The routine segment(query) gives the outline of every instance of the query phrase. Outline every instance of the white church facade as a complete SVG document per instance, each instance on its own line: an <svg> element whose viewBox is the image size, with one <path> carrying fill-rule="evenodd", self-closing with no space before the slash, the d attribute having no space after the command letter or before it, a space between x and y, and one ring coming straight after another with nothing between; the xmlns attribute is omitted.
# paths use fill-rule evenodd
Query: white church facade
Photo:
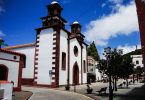
<svg viewBox="0 0 145 100"><path fill-rule="evenodd" d="M48 10L48 16L40 18L42 19L42 27L36 29L36 39L35 43L8 47L5 49L10 50L11 50L25 54L26 58L26 66L22 71L22 82L23 84L32 85L44 86L53 87L58 87L62 85L71 84L80 84L87 83L87 73L88 69L87 60L87 45L84 41L85 36L81 33L81 26L78 22L74 22L71 26L71 32L67 31L65 28L65 24L67 21L61 17L61 12L63 9L59 4L58 2L54 1L49 5L47 6Z"/></svg>
<svg viewBox="0 0 145 100"><path fill-rule="evenodd" d="M1 49L0 47L0 81L1 83L5 83L9 82L13 83L13 90L16 91L21 91L22 79L22 70L25 66L25 58L26 58L24 54L8 50L4 49Z"/></svg>

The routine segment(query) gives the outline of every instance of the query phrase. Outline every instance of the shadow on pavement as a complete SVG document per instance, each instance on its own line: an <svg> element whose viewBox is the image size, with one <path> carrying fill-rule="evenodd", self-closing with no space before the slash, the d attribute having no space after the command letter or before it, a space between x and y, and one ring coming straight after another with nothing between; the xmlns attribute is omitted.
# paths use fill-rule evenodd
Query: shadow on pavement
<svg viewBox="0 0 145 100"><path fill-rule="evenodd" d="M114 100L116 100L115 98L119 98L117 100L145 100L145 85L141 86L143 87L137 87L132 90L126 94L124 94L114 93L113 96ZM108 98L109 97L109 93L103 94L93 93L93 95L98 96L100 96L102 99L101 100L103 100L103 97L104 98ZM131 89L129 88L119 88L122 89Z"/></svg>
<svg viewBox="0 0 145 100"><path fill-rule="evenodd" d="M141 87L135 88L131 91L128 93L119 97L121 98L118 100L145 100L145 85L144 85Z"/></svg>
<svg viewBox="0 0 145 100"><path fill-rule="evenodd" d="M129 87L120 87L117 89L132 89Z"/></svg>
<svg viewBox="0 0 145 100"><path fill-rule="evenodd" d="M33 93L28 91L23 91L19 92L14 92L12 98L12 100L27 100L31 97Z"/></svg>

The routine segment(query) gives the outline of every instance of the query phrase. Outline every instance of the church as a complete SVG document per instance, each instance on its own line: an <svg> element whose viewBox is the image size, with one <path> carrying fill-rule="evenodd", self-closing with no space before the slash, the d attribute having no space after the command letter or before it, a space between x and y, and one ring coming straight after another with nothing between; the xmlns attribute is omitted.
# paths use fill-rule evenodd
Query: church
<svg viewBox="0 0 145 100"><path fill-rule="evenodd" d="M71 85L76 84L82 84L87 83L87 73L88 69L87 60L87 45L84 41L85 36L81 33L81 25L76 21L70 25L71 27L71 32L66 29L65 30L65 25L67 22L61 15L61 13L63 9L58 2L54 1L49 5L47 6L48 12L48 16L43 17L41 18L42 22L42 27L36 29L36 41L33 43L7 47L5 49L25 54L26 58L26 64L24 68L22 70L22 84L28 85L45 86L54 88L57 87L69 84Z"/></svg>
<svg viewBox="0 0 145 100"><path fill-rule="evenodd" d="M137 10L136 8L137 11L138 19L140 34L141 44L142 50L143 60L144 66L145 64L145 52L144 54L145 50L145 0L135 0ZM144 67L144 73L145 71L145 65Z"/></svg>

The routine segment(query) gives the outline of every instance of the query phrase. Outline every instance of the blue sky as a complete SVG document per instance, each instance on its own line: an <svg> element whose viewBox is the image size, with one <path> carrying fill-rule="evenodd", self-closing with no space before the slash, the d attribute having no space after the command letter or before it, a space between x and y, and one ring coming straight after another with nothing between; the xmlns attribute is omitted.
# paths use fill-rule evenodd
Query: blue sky
<svg viewBox="0 0 145 100"><path fill-rule="evenodd" d="M64 9L62 13L63 18L67 20L66 28L70 31L70 24L77 20L82 26L82 31L83 33L86 37L86 41L89 45L92 41L96 41L95 42L100 54L103 52L103 48L109 46L113 48L123 48L125 53L135 49L135 45L138 45L139 49L140 47L140 38L137 19L136 10L135 4L133 0L57 0L59 3L63 8ZM0 0L0 37L3 38L8 45L15 45L20 44L31 43L35 41L35 29L41 27L41 22L40 18L47 15L47 10L46 5L50 4L53 0Z"/></svg>

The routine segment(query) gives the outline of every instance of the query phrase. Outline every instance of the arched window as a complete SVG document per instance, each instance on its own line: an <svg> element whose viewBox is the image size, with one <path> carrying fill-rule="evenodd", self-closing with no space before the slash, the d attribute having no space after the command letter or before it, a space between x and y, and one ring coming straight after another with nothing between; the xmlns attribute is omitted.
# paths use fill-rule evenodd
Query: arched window
<svg viewBox="0 0 145 100"><path fill-rule="evenodd" d="M62 70L66 70L66 53L64 52L62 52Z"/></svg>
<svg viewBox="0 0 145 100"><path fill-rule="evenodd" d="M84 73L86 73L86 63L84 59L83 61Z"/></svg>
<svg viewBox="0 0 145 100"><path fill-rule="evenodd" d="M74 54L77 58L78 54L78 50L77 46L74 46Z"/></svg>

